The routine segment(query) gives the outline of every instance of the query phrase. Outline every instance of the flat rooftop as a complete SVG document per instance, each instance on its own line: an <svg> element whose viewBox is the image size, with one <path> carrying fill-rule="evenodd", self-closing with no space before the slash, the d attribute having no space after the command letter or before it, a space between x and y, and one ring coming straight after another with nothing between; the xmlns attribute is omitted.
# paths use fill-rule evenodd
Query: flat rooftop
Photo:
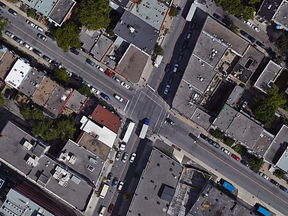
<svg viewBox="0 0 288 216"><path fill-rule="evenodd" d="M236 106L237 103L240 98L241 97L244 90L241 86L237 85L236 85L231 93L228 98L226 102L229 105L233 107Z"/></svg>
<svg viewBox="0 0 288 216"><path fill-rule="evenodd" d="M252 209L248 209L241 205L237 201L223 193L223 192L210 184L207 184L205 188L201 194L198 198L197 202L195 203L190 211L191 215L203 216L206 215L215 215L228 216L232 215L243 216L255 216L255 214L250 210ZM205 194L210 194L207 196L203 195Z"/></svg>
<svg viewBox="0 0 288 216"><path fill-rule="evenodd" d="M245 84L246 84L252 75L253 73L245 67L238 63L235 67L231 74L229 75L231 76L234 81L235 79L235 78ZM238 84L238 81L237 82Z"/></svg>
<svg viewBox="0 0 288 216"><path fill-rule="evenodd" d="M265 93L266 93L266 91L270 89L272 83L274 83L274 82L279 75L283 68L282 67L271 60L270 60L255 83L254 86L261 91Z"/></svg>
<svg viewBox="0 0 288 216"><path fill-rule="evenodd" d="M65 106L67 107L77 114L81 111L82 107L84 106L87 99L87 97L81 94L76 90L74 90L72 94L69 98Z"/></svg>
<svg viewBox="0 0 288 216"><path fill-rule="evenodd" d="M123 7L124 7L128 4L129 0L113 0L113 2L114 2Z"/></svg>
<svg viewBox="0 0 288 216"><path fill-rule="evenodd" d="M91 116L93 120L94 120L100 124L105 126L115 133L117 134L121 125L120 117L112 113L111 112L100 105L97 105L97 106Z"/></svg>
<svg viewBox="0 0 288 216"><path fill-rule="evenodd" d="M4 78L8 73L9 70L10 72L11 67L16 60L18 58L15 56L10 52L9 52L7 48L2 45L1 52L4 54L1 57L2 64L0 64L0 78L3 79L4 79Z"/></svg>
<svg viewBox="0 0 288 216"><path fill-rule="evenodd" d="M70 12L73 8L76 3L76 1L72 0L58 0L53 8L50 12L48 16L51 19L55 22L60 25L64 22L66 17Z"/></svg>
<svg viewBox="0 0 288 216"><path fill-rule="evenodd" d="M54 81L49 78L50 77L45 77L42 81L39 86L35 91L32 98L36 103L42 106L46 103L52 93L58 84Z"/></svg>
<svg viewBox="0 0 288 216"><path fill-rule="evenodd" d="M79 145L85 148L92 153L104 161L107 159L111 149L110 147L101 142L97 139L89 134L85 132L81 135L81 136L78 142Z"/></svg>
<svg viewBox="0 0 288 216"><path fill-rule="evenodd" d="M19 91L26 95L27 96L31 98L36 90L37 89L44 78L45 77L45 73L41 71L37 71L36 69L32 68L32 69L25 78L19 87Z"/></svg>
<svg viewBox="0 0 288 216"><path fill-rule="evenodd" d="M143 51L131 44L130 44L128 48L118 63L118 64L115 70L124 77L130 81L134 83L138 83L148 60L149 56Z"/></svg>
<svg viewBox="0 0 288 216"><path fill-rule="evenodd" d="M256 14L262 17L268 21L270 21L274 15L277 10L279 6L283 0L275 0L272 2L269 0L264 0L260 8Z"/></svg>
<svg viewBox="0 0 288 216"><path fill-rule="evenodd" d="M104 164L105 160L102 159L86 149L85 147L81 146L73 141L69 139L61 151L61 152L58 156L57 160L63 163L70 168L85 178L89 179L95 185L97 181ZM68 156L69 158L76 157L75 161L70 162L72 161L67 158Z"/></svg>
<svg viewBox="0 0 288 216"><path fill-rule="evenodd" d="M93 59L94 57L97 61L101 61L101 60L104 56L113 43L113 41L109 38L102 34L100 36L90 51L92 55L93 53Z"/></svg>
<svg viewBox="0 0 288 216"><path fill-rule="evenodd" d="M166 216L169 204L173 198L174 194L168 193L166 198L172 199L169 201L165 200L163 193L165 193L164 188L168 188L172 192L176 187L183 171L183 167L177 162L155 148L153 148L149 159L145 169L141 177L129 208L128 215L155 215L159 216L161 215Z"/></svg>
<svg viewBox="0 0 288 216"><path fill-rule="evenodd" d="M204 62L203 61L199 61L199 59L193 54L190 59L185 70L184 74L182 78L185 82L189 84L203 94L207 89L210 84L217 73L217 72L213 70L213 68Z"/></svg>
<svg viewBox="0 0 288 216"><path fill-rule="evenodd" d="M288 127L285 125L283 125L273 140L273 141L266 152L264 156L265 160L266 160L271 163L276 164L278 160L286 149L288 145L287 135L288 133Z"/></svg>
<svg viewBox="0 0 288 216"><path fill-rule="evenodd" d="M225 104L224 105L219 113L215 119L213 123L216 126L220 129L224 131L226 131L232 122L235 116L237 115L238 111L229 106L230 105Z"/></svg>
<svg viewBox="0 0 288 216"><path fill-rule="evenodd" d="M245 52L249 45L249 42L232 31L213 18L209 16L208 15L202 31L204 31L215 38L219 40L224 44L229 45L234 52L240 56L243 56Z"/></svg>
<svg viewBox="0 0 288 216"><path fill-rule="evenodd" d="M198 108L197 108L192 117L191 120L194 122L198 125L202 127L207 131L211 124L212 123L213 117L212 117L205 112Z"/></svg>
<svg viewBox="0 0 288 216"><path fill-rule="evenodd" d="M259 125L257 123L250 119L242 113L239 112L235 117L233 121L230 125L226 132L245 145L249 148L251 149L257 141L262 133L264 129Z"/></svg>
<svg viewBox="0 0 288 216"><path fill-rule="evenodd" d="M43 1L44 0L40 0L36 1L36 2L34 7L31 8L33 8L39 12L44 16L47 17L50 12L54 6L56 1L51 0L47 0ZM23 1L27 2L25 1L30 2L30 1L32 2L34 1L29 0L25 0Z"/></svg>
<svg viewBox="0 0 288 216"><path fill-rule="evenodd" d="M271 134L264 129L262 133L261 135L260 133L260 136L257 141L252 148L255 151L262 155L264 155L271 143L275 136Z"/></svg>
<svg viewBox="0 0 288 216"><path fill-rule="evenodd" d="M148 54L151 55L159 35L159 31L148 24L139 18L134 15L130 12L126 10L125 11L113 31L117 35L121 37L128 42L133 44L141 50L142 50Z"/></svg>
<svg viewBox="0 0 288 216"><path fill-rule="evenodd" d="M80 39L81 42L83 43L82 48L83 48L88 51L90 51L92 48L95 42L94 40L98 38L99 36L100 38L101 32L99 31L91 31L93 30L89 31L84 25L81 30Z"/></svg>
<svg viewBox="0 0 288 216"><path fill-rule="evenodd" d="M254 73L263 59L265 55L254 47L250 45L245 54L239 61L239 65L240 64L249 70Z"/></svg>
<svg viewBox="0 0 288 216"><path fill-rule="evenodd" d="M288 22L287 18L288 12L288 4L287 0L283 0L280 6L277 10L273 17L273 21L277 21L275 22L278 23L286 27L286 31L288 28Z"/></svg>
<svg viewBox="0 0 288 216"><path fill-rule="evenodd" d="M35 166L29 174L29 178L30 178L40 185L46 190L50 192L50 194L60 198L81 211L84 211L92 193L92 187L88 185L86 181L83 180L78 176L66 169L62 167L53 160L46 156L41 157L36 167ZM56 170L59 169L63 171L56 178Z"/></svg>
<svg viewBox="0 0 288 216"><path fill-rule="evenodd" d="M131 11L132 15L133 14L145 22L153 27L158 30L161 30L161 28L164 23L169 8L168 5L163 2L156 0L151 0L147 1L143 1L139 4L134 4L134 6Z"/></svg>

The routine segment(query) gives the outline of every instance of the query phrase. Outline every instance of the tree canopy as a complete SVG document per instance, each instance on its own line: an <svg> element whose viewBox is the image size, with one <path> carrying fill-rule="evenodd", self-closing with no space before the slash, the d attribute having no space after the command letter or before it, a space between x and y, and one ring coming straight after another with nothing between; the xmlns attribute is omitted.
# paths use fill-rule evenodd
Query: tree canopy
<svg viewBox="0 0 288 216"><path fill-rule="evenodd" d="M75 11L76 14L78 18L82 25L86 27L90 30L97 30L103 28L107 28L110 22L110 18L109 15L110 11L109 4L109 0L86 0L85 3L81 4Z"/></svg>
<svg viewBox="0 0 288 216"><path fill-rule="evenodd" d="M6 103L4 98L1 92L0 93L0 106L2 106Z"/></svg>
<svg viewBox="0 0 288 216"><path fill-rule="evenodd" d="M88 96L86 97L91 97L91 89L85 84L81 84L78 90L80 94L81 93L83 95Z"/></svg>
<svg viewBox="0 0 288 216"><path fill-rule="evenodd" d="M80 34L80 30L76 24L72 22L67 22L69 23L66 23L61 27L56 28L53 32L53 34L57 39L57 45L65 51L63 52L67 52L68 51L70 47L75 47L79 49L81 48L80 39L79 40Z"/></svg>
<svg viewBox="0 0 288 216"><path fill-rule="evenodd" d="M33 108L29 105L28 104L24 105L21 109L21 111L20 111L24 118L28 120L32 119L33 120L44 120L44 115L42 111L38 108Z"/></svg>
<svg viewBox="0 0 288 216"><path fill-rule="evenodd" d="M263 159L260 159L253 155L252 157L248 159L248 163L250 167L251 165L251 168L256 174L262 166L263 164Z"/></svg>
<svg viewBox="0 0 288 216"><path fill-rule="evenodd" d="M169 14L170 17L175 17L177 15L178 11L179 10L175 7L173 5L170 9Z"/></svg>
<svg viewBox="0 0 288 216"><path fill-rule="evenodd" d="M154 53L155 55L159 55L163 56L164 55L164 51L162 47L157 44L154 46Z"/></svg>
<svg viewBox="0 0 288 216"><path fill-rule="evenodd" d="M6 26L7 27L9 24L10 26L10 22L9 19L6 18L2 16L0 16L0 35L2 38L2 32Z"/></svg>
<svg viewBox="0 0 288 216"><path fill-rule="evenodd" d="M276 43L277 45L282 51L287 52L288 52L288 32L285 31L277 40Z"/></svg>
<svg viewBox="0 0 288 216"><path fill-rule="evenodd" d="M28 17L34 18L35 12L36 11L30 8L28 8L26 13Z"/></svg>
<svg viewBox="0 0 288 216"><path fill-rule="evenodd" d="M59 82L70 83L71 81L71 80L67 73L66 74L66 69L64 68L62 69L56 70L54 74L54 78L58 80Z"/></svg>

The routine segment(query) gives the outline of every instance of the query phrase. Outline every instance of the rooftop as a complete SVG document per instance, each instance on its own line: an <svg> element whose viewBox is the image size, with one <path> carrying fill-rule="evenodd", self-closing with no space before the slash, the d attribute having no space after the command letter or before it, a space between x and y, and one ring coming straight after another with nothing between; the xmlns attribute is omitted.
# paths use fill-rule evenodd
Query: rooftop
<svg viewBox="0 0 288 216"><path fill-rule="evenodd" d="M51 19L56 23L61 26L67 16L71 11L75 5L76 3L76 1L72 0L58 0L57 2L51 11L48 12L50 12L48 16Z"/></svg>
<svg viewBox="0 0 288 216"><path fill-rule="evenodd" d="M108 146L108 147L112 148L117 136L117 133L115 133L111 130L104 126L97 124L93 122L85 116L83 116L80 121L82 124L80 128L82 130L87 133L96 138L101 142Z"/></svg>
<svg viewBox="0 0 288 216"><path fill-rule="evenodd" d="M5 163L10 165L17 169L23 175L27 175L31 170L36 163L37 165L37 158L41 158L46 151L50 148L41 143L35 138L10 121L9 120L1 132L0 143L0 160Z"/></svg>
<svg viewBox="0 0 288 216"><path fill-rule="evenodd" d="M57 159L58 161L62 162L71 169L78 173L79 175L83 176L84 179L87 178L94 184L96 183L99 177L101 171L103 167L105 160L102 159L95 155L89 151L84 147L76 143L69 139L66 144L63 148Z"/></svg>
<svg viewBox="0 0 288 216"><path fill-rule="evenodd" d="M98 38L99 36L100 38L101 32L99 31L91 31L93 30L89 31L86 27L83 26L81 30L80 39L81 42L83 43L82 48L83 48L88 51L90 51L92 48L95 42L94 40Z"/></svg>
<svg viewBox="0 0 288 216"><path fill-rule="evenodd" d="M38 71L33 68L32 69L27 75L19 87L19 91L23 93L27 96L31 98L36 90L37 89L44 78L45 77L45 73L40 71Z"/></svg>
<svg viewBox="0 0 288 216"><path fill-rule="evenodd" d="M270 21L275 13L279 6L283 0L276 0L272 1L268 0L264 0L261 5L260 9L258 10L257 15L261 16L262 17L268 21Z"/></svg>
<svg viewBox="0 0 288 216"><path fill-rule="evenodd" d="M237 115L238 111L237 111L229 106L230 105L225 104L222 108L218 115L215 119L213 123L216 126L220 129L224 131L226 131L232 122L235 116Z"/></svg>
<svg viewBox="0 0 288 216"><path fill-rule="evenodd" d="M276 164L276 166L282 170L287 173L288 171L288 165L287 161L288 163L287 157L288 159L288 148L285 149L287 150L285 150L280 158Z"/></svg>
<svg viewBox="0 0 288 216"><path fill-rule="evenodd" d="M53 160L48 157L45 154L39 161L37 165L32 170L29 174L29 178L36 182L40 186L51 193L55 196L55 195L65 201L69 204L75 208L79 209L81 211L85 210L88 201L92 193L92 187L88 185L86 181L83 180L78 176L65 168L62 167Z"/></svg>
<svg viewBox="0 0 288 216"><path fill-rule="evenodd" d="M33 8L39 12L44 16L47 17L50 12L54 6L56 1L54 0L40 0L36 1L36 2L34 7L31 8ZM24 0L26 4L26 1L29 2L29 0ZM33 2L32 0L31 2Z"/></svg>
<svg viewBox="0 0 288 216"><path fill-rule="evenodd" d="M133 44L141 50L142 50L148 54L151 55L159 35L159 31L148 24L139 18L134 15L130 12L126 10L123 14L121 18L114 29L114 33L129 42Z"/></svg>
<svg viewBox="0 0 288 216"><path fill-rule="evenodd" d="M268 90L271 88L271 84L274 83L274 82L279 75L283 68L282 67L271 60L270 60L255 83L254 86L261 91L265 93Z"/></svg>
<svg viewBox="0 0 288 216"><path fill-rule="evenodd" d="M58 84L54 81L49 78L50 77L45 77L42 81L39 86L35 91L32 98L36 103L42 106L46 103L52 93L57 86Z"/></svg>
<svg viewBox="0 0 288 216"><path fill-rule="evenodd" d="M190 211L191 215L203 216L206 215L212 215L231 216L229 215L245 216L249 215L250 216L255 216L255 215L251 210L246 208L239 203L235 200L225 194L220 190L210 184L207 184L205 188L199 197L196 203L195 203Z"/></svg>
<svg viewBox="0 0 288 216"><path fill-rule="evenodd" d="M230 73L230 78L236 82L237 83L241 83L246 84L252 75L253 73L249 70L243 66L238 63L235 67L231 74Z"/></svg>
<svg viewBox="0 0 288 216"><path fill-rule="evenodd" d="M94 57L97 61L101 61L101 60L104 56L113 43L113 41L104 35L102 33L94 45L90 52L93 54L93 59Z"/></svg>
<svg viewBox="0 0 288 216"><path fill-rule="evenodd" d="M236 104L242 95L242 94L244 90L241 86L237 85L236 85L231 93L228 98L226 102L229 105L233 107L237 105Z"/></svg>
<svg viewBox="0 0 288 216"><path fill-rule="evenodd" d="M81 110L82 108L85 104L87 100L87 97L81 94L76 90L74 90L72 94L69 98L65 106L72 110L74 112L78 114Z"/></svg>
<svg viewBox="0 0 288 216"><path fill-rule="evenodd" d="M106 161L110 152L111 148L105 144L101 142L96 138L85 132L83 132L78 142L79 145L82 146L95 155L101 159L101 160Z"/></svg>
<svg viewBox="0 0 288 216"><path fill-rule="evenodd" d="M239 63L247 69L254 73L257 68L263 59L265 55L261 52L256 49L255 47L251 46L250 45L247 51L244 55L239 61Z"/></svg>
<svg viewBox="0 0 288 216"><path fill-rule="evenodd" d="M262 155L264 155L264 154L270 145L275 136L271 134L264 129L262 133L261 133L259 138L252 148L255 151Z"/></svg>
<svg viewBox="0 0 288 216"><path fill-rule="evenodd" d="M185 70L184 74L182 78L185 82L189 84L194 88L203 93L205 92L212 81L216 74L216 73L211 66L207 64L207 63L200 60L193 54L190 59Z"/></svg>
<svg viewBox="0 0 288 216"><path fill-rule="evenodd" d="M229 46L234 52L240 56L243 56L247 49L249 45L249 42L235 33L231 31L231 30L227 28L219 22L209 16L207 16L207 18L203 28L203 31L207 33L211 36L221 41L223 45Z"/></svg>
<svg viewBox="0 0 288 216"><path fill-rule="evenodd" d="M255 122L246 116L242 113L238 113L235 117L233 121L226 132L236 139L241 142L249 148L251 149L257 141L262 133L264 129L259 125Z"/></svg>
<svg viewBox="0 0 288 216"><path fill-rule="evenodd" d="M134 83L138 83L146 64L149 57L147 54L136 47L132 44L130 44L128 48L118 63L117 68L116 66L116 71L130 81Z"/></svg>
<svg viewBox="0 0 288 216"><path fill-rule="evenodd" d="M107 127L108 128L112 131L117 134L121 125L120 117L112 113L111 112L100 105L97 105L97 106L93 113L92 114L92 119L99 123L100 124Z"/></svg>
<svg viewBox="0 0 288 216"><path fill-rule="evenodd" d="M122 7L124 7L128 4L129 0L113 0L113 2L114 2L121 6Z"/></svg>
<svg viewBox="0 0 288 216"><path fill-rule="evenodd" d="M288 23L287 19L288 13L288 2L287 0L283 0L280 6L277 10L273 17L273 21L277 23L278 24L280 24L286 28L287 31L288 27Z"/></svg>
<svg viewBox="0 0 288 216"><path fill-rule="evenodd" d="M10 69L14 62L17 58L17 57L10 52L8 50L5 46L2 45L1 50L2 51L0 51L2 55L1 54L0 60L1 64L0 65L0 78L3 79L5 79L4 78Z"/></svg>
<svg viewBox="0 0 288 216"><path fill-rule="evenodd" d="M160 1L156 0L151 0L147 1L143 1L139 4L134 4L134 6L131 11L132 15L133 14L139 18L153 27L158 30L161 30L161 28L165 20L169 7L164 3Z"/></svg>
<svg viewBox="0 0 288 216"><path fill-rule="evenodd" d="M23 60L18 59L15 63L13 67L11 69L9 73L5 79L5 82L11 86L15 88L19 88L19 87L24 80L28 73L30 72L31 68L29 65L22 61Z"/></svg>
<svg viewBox="0 0 288 216"><path fill-rule="evenodd" d="M193 121L197 124L202 127L207 131L211 124L212 123L213 117L212 117L205 112L201 110L198 108L197 108L193 115L191 119Z"/></svg>
<svg viewBox="0 0 288 216"><path fill-rule="evenodd" d="M62 111L67 100L67 99L71 93L71 91L70 89L66 89L59 85L58 84L54 90L45 104L44 108L46 108L43 110L53 118L56 118Z"/></svg>
<svg viewBox="0 0 288 216"><path fill-rule="evenodd" d="M174 194L175 189L177 185L183 170L183 167L177 162L155 148L153 148L149 159L145 169L142 174L133 198L129 208L129 213L126 215L156 215L158 216L163 215L167 215L166 212Z"/></svg>
<svg viewBox="0 0 288 216"><path fill-rule="evenodd" d="M43 216L55 216L46 209L27 198L23 195L15 190L11 189L10 190L6 196L6 198L2 205L0 209L0 213L4 214L2 215L9 214L13 215L12 213L17 214L15 215L30 216L34 214L37 215L37 214Z"/></svg>

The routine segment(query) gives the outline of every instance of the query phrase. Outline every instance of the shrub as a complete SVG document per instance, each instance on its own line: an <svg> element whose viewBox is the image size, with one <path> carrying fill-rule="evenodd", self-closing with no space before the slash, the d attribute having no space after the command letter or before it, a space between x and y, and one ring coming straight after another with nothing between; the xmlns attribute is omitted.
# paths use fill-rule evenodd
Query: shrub
<svg viewBox="0 0 288 216"><path fill-rule="evenodd" d="M248 159L248 163L252 170L256 173L257 173L262 166L263 162L263 159L260 159L253 155L252 157Z"/></svg>
<svg viewBox="0 0 288 216"><path fill-rule="evenodd" d="M235 151L241 155L245 155L245 154L247 151L247 149L243 146L239 144L235 146L234 149Z"/></svg>
<svg viewBox="0 0 288 216"><path fill-rule="evenodd" d="M222 132L217 129L213 130L214 129L210 129L209 133L213 136L218 139L220 139L220 138L223 134L223 132Z"/></svg>
<svg viewBox="0 0 288 216"><path fill-rule="evenodd" d="M223 141L224 141L225 144L231 147L233 145L234 141L232 138L228 137L224 137Z"/></svg>
<svg viewBox="0 0 288 216"><path fill-rule="evenodd" d="M273 176L274 175L280 179L284 176L284 172L283 172L280 170L276 170L273 172Z"/></svg>
<svg viewBox="0 0 288 216"><path fill-rule="evenodd" d="M26 13L28 17L34 18L35 12L35 10L34 10L30 8L26 10L28 11Z"/></svg>

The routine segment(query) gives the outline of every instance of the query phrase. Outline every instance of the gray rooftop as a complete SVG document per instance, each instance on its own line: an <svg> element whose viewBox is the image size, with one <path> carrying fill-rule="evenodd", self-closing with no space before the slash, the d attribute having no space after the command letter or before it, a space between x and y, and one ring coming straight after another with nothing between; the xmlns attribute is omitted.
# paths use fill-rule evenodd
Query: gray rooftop
<svg viewBox="0 0 288 216"><path fill-rule="evenodd" d="M139 18L134 15L130 12L126 10L123 14L119 21L114 29L114 33L122 38L138 47L139 49L144 51L148 54L151 55L152 52L156 43L156 41L159 35L159 31L148 24Z"/></svg>
<svg viewBox="0 0 288 216"><path fill-rule="evenodd" d="M113 2L114 2L123 7L124 7L128 4L129 0L113 0Z"/></svg>
<svg viewBox="0 0 288 216"><path fill-rule="evenodd" d="M287 137L288 131L288 127L285 125L284 124L276 135L273 141L266 152L264 156L265 160L266 160L271 163L276 164L278 160L286 149L288 145L288 141Z"/></svg>
<svg viewBox="0 0 288 216"><path fill-rule="evenodd" d="M228 98L226 102L229 105L233 107L237 105L236 104L242 95L242 94L244 90L241 86L237 85L236 85L231 93Z"/></svg>
<svg viewBox="0 0 288 216"><path fill-rule="evenodd" d="M213 123L216 126L220 129L224 131L226 131L230 125L234 118L238 112L239 111L237 111L229 106L230 105L225 104L222 108L218 115L215 119Z"/></svg>
<svg viewBox="0 0 288 216"><path fill-rule="evenodd" d="M33 97L32 96L44 78L45 77L45 73L40 71L38 71L33 68L32 69L25 78L24 80L19 87L19 91L25 94L26 96L31 97Z"/></svg>
<svg viewBox="0 0 288 216"><path fill-rule="evenodd" d="M249 148L253 148L254 145L257 141L262 133L264 129L259 125L257 123L250 119L242 113L239 112L235 117L233 121L230 125L230 126L226 132L236 139L241 142Z"/></svg>
<svg viewBox="0 0 288 216"><path fill-rule="evenodd" d="M202 93L191 87L189 87L189 84L182 79L177 90L174 98L172 104L173 109L175 109L182 114L188 117L190 119L197 108L197 105L200 105L204 97L203 98Z"/></svg>
<svg viewBox="0 0 288 216"><path fill-rule="evenodd" d="M257 141L252 148L255 152L257 152L262 155L264 155L266 151L270 145L272 141L275 136L271 134L264 129L262 133Z"/></svg>
<svg viewBox="0 0 288 216"><path fill-rule="evenodd" d="M288 150L286 147L286 149L278 161L276 165L276 166L287 173L288 171L288 159L287 161L288 155Z"/></svg>
<svg viewBox="0 0 288 216"><path fill-rule="evenodd" d="M65 20L66 16L71 12L69 11L73 9L73 8L76 3L76 1L72 0L58 0L53 8L53 9L48 11L49 13L49 18L53 20L53 21L59 25L63 25L62 24ZM53 1L51 0L50 0L51 2ZM38 10L37 7L36 9Z"/></svg>
<svg viewBox="0 0 288 216"><path fill-rule="evenodd" d="M104 56L110 47L113 43L113 41L107 37L105 35L101 34L97 41L94 45L90 52L93 54L93 59L94 57L97 61L101 61L101 60Z"/></svg>
<svg viewBox="0 0 288 216"><path fill-rule="evenodd" d="M72 110L74 112L78 114L81 110L85 103L87 99L87 97L81 94L76 90L74 90L72 94L69 98L65 106Z"/></svg>
<svg viewBox="0 0 288 216"><path fill-rule="evenodd" d="M231 49L235 51L238 55L243 56L247 48L248 48L249 42L243 38L233 32L217 21L213 18L209 16L207 16L207 18L203 28L203 32L204 31L215 38L219 40L223 39L222 40L222 43L227 45L228 47L227 43L231 45Z"/></svg>
<svg viewBox="0 0 288 216"><path fill-rule="evenodd" d="M288 4L287 0L283 0L280 6L277 10L273 17L273 21L279 24L280 24L286 28L287 31L288 27L288 22L287 18L288 14Z"/></svg>
<svg viewBox="0 0 288 216"><path fill-rule="evenodd" d="M116 70L119 73L123 76L130 81L134 83L138 83L146 64L149 57L147 54L136 47L134 45L130 44L128 48L117 65Z"/></svg>
<svg viewBox="0 0 288 216"><path fill-rule="evenodd" d="M271 60L270 60L257 80L254 85L257 88L261 91L265 93L266 93L266 91L270 89L271 85L268 84L270 83L272 84L280 74L282 67Z"/></svg>
<svg viewBox="0 0 288 216"><path fill-rule="evenodd" d="M56 0L38 0L33 8L39 12L44 16L47 17L50 12L55 5ZM30 0L26 0L28 1Z"/></svg>
<svg viewBox="0 0 288 216"><path fill-rule="evenodd" d="M54 90L47 101L44 106L44 112L48 114L50 117L55 118L61 113L68 98L71 93L71 91L70 89L66 89L59 85L54 89Z"/></svg>
<svg viewBox="0 0 288 216"><path fill-rule="evenodd" d="M103 167L105 160L102 159L97 156L96 156L85 148L77 144L76 143L69 139L66 144L63 148L61 152L58 156L57 160L64 163L67 166L85 178L89 178L88 179L95 184L99 177L101 171ZM70 159L72 155L76 157L76 160L74 164L69 162L69 161L66 156L70 156ZM92 170L88 170L88 165L91 169Z"/></svg>
<svg viewBox="0 0 288 216"><path fill-rule="evenodd" d="M191 119L193 121L197 124L202 127L207 131L210 126L213 120L213 117L212 117L205 112L201 110L198 108L197 108L193 115Z"/></svg>
<svg viewBox="0 0 288 216"><path fill-rule="evenodd" d="M8 215L12 213L17 214L15 215L28 216L36 215L47 216L53 216L55 215L49 212L49 211L31 200L20 193L13 189L10 189L10 190L6 196L6 198L2 205L0 209L0 213L4 215Z"/></svg>
<svg viewBox="0 0 288 216"><path fill-rule="evenodd" d="M185 70L184 74L182 78L187 83L192 85L192 87L203 93L205 92L212 81L216 74L212 67L205 63L206 62L201 61L193 54L190 59Z"/></svg>
<svg viewBox="0 0 288 216"><path fill-rule="evenodd" d="M156 0L151 0L147 1L143 1L139 4L134 4L134 6L130 12L139 18L153 27L158 30L161 30L161 28L164 23L169 7L164 3L160 1Z"/></svg>
<svg viewBox="0 0 288 216"><path fill-rule="evenodd" d="M262 17L268 21L270 21L274 15L277 10L279 6L283 0L273 0L273 2L270 0L264 0L262 3L262 4L257 13L257 15L261 16Z"/></svg>
<svg viewBox="0 0 288 216"><path fill-rule="evenodd" d="M252 72L256 72L255 71L263 59L265 55L254 47L250 45L246 52L244 56L239 60L239 64L240 64Z"/></svg>
<svg viewBox="0 0 288 216"><path fill-rule="evenodd" d="M246 208L232 198L228 196L218 189L210 184L207 184L205 188L199 197L198 198L196 203L195 203L190 211L191 215L200 216L214 215L229 216L233 215L242 216L255 216L255 215L251 210ZM204 194L210 194L207 196L201 195Z"/></svg>
<svg viewBox="0 0 288 216"><path fill-rule="evenodd" d="M99 31L90 31L85 27L83 26L82 30L81 28L80 41L83 43L82 48L83 48L88 51L90 51L92 48L95 42L94 40L98 38L99 36L100 38L101 32Z"/></svg>
<svg viewBox="0 0 288 216"><path fill-rule="evenodd" d="M63 172L65 172L67 176L71 174L70 178L66 181L68 182L62 186L60 184L64 176L65 179L65 174L63 174L59 180L53 177L56 171L55 169L61 166L51 159L45 155L40 159L38 164L33 169L29 174L29 178L33 180L38 184L43 187L55 196L55 195L59 197L74 207L75 207L81 211L85 210L88 201L91 195L92 191L92 187L88 185L86 181L83 180L79 177L68 170L64 169Z"/></svg>
<svg viewBox="0 0 288 216"><path fill-rule="evenodd" d="M32 166L28 165L28 160L31 158L39 158L50 148L41 143L35 138L23 130L15 124L9 121L8 121L6 125L3 129L1 133L0 141L0 160L8 164L19 170L18 171L26 176L31 170Z"/></svg>
<svg viewBox="0 0 288 216"><path fill-rule="evenodd" d="M171 202L164 200L168 198L172 196L170 195L164 199L159 198L163 195L163 193L165 186L176 189L178 182L184 168L177 162L155 148L153 148L149 159L145 169L141 177L129 208L129 212L128 215L148 215L167 216L166 212L168 209L167 205Z"/></svg>

